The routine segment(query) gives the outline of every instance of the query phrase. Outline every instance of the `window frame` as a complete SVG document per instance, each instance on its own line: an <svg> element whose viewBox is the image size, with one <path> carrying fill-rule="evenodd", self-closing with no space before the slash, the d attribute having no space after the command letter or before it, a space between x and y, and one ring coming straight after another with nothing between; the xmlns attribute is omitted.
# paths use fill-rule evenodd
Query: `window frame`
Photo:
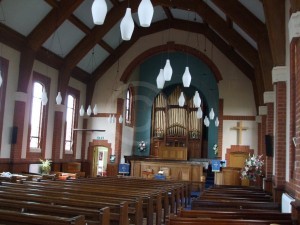
<svg viewBox="0 0 300 225"><path fill-rule="evenodd" d="M129 85L126 92L125 101L125 125L131 127L133 127L134 120L134 113L133 115L134 107L134 102L133 98L134 94L134 89L132 85ZM129 94L129 98L127 98L128 92ZM129 101L129 104L127 104L127 101ZM128 109L127 106L127 105L129 105ZM126 112L129 111L128 113ZM128 114L128 119L127 117Z"/></svg>
<svg viewBox="0 0 300 225"><path fill-rule="evenodd" d="M9 61L6 59L2 57L0 57L0 68L2 79L2 84L0 88L0 137L2 137L4 116L5 109L6 91L7 83L8 71ZM0 138L0 146L2 146L2 138Z"/></svg>
<svg viewBox="0 0 300 225"><path fill-rule="evenodd" d="M69 155L74 155L76 151L77 135L75 135L73 128L78 125L79 111L80 92L81 91L74 89L76 88L68 87L66 93L65 103L66 109L65 118L64 129L63 150L64 154ZM67 114L68 104L67 106L68 96L70 95L74 98L75 106L74 111L73 126L71 129L73 140L71 146L71 150L66 150L65 146L66 140L67 119Z"/></svg>

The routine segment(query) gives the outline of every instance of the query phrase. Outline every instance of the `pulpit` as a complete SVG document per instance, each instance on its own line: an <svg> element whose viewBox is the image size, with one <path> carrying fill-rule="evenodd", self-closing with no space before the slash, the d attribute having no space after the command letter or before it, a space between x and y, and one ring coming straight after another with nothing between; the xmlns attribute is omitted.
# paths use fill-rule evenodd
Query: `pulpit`
<svg viewBox="0 0 300 225"><path fill-rule="evenodd" d="M240 174L241 168L233 167L224 167L220 172L216 172L215 175L215 184L218 185L230 185L239 186L241 185L241 181Z"/></svg>

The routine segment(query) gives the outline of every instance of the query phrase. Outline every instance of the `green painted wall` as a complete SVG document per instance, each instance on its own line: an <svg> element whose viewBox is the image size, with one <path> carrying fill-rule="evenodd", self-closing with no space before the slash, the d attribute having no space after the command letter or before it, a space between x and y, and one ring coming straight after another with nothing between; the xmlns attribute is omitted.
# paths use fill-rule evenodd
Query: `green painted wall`
<svg viewBox="0 0 300 225"><path fill-rule="evenodd" d="M153 101L156 96L161 90L157 89L156 84L156 78L159 72L159 69L164 67L167 56L167 54L160 54L152 57L145 61L140 67L140 80L137 92L136 99L135 143L134 152L135 155L149 156L150 150L151 120L152 107ZM167 89L175 85L182 84L182 78L186 65L188 64L192 79L190 88L184 88L185 95L192 97L197 89L199 92L202 100L209 110L212 106L217 116L218 114L218 106L219 96L218 87L214 76L208 66L199 59L191 55L187 55L180 52L175 52L173 53L169 53L169 56L173 70L173 75L171 81L165 82L164 89ZM217 143L218 132L217 127L215 127L214 121L210 121L210 125L207 130L208 138L208 158L214 158L213 145ZM145 151L141 152L137 149L138 142L143 141L147 142L147 147ZM208 115L209 112L204 112L203 116Z"/></svg>

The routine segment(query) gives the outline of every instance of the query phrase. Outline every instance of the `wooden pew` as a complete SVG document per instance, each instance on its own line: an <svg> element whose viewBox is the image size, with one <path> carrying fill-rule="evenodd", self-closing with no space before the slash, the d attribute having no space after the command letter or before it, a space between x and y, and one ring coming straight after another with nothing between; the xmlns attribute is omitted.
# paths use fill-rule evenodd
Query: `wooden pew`
<svg viewBox="0 0 300 225"><path fill-rule="evenodd" d="M29 201L25 201L6 199L0 198L1 203L0 208L2 210L8 209L12 211L31 213L37 214L52 215L64 217L74 217L80 215L84 215L86 224L110 225L110 210L108 206L99 210L97 209L89 209L83 208L73 207L62 205L52 205L48 204Z"/></svg>
<svg viewBox="0 0 300 225"><path fill-rule="evenodd" d="M117 224L122 225L128 225L128 202L122 202L121 204L103 203L95 201L91 201L75 199L70 198L66 197L60 197L48 196L40 194L32 194L29 192L27 193L7 191L0 189L0 199L9 199L19 201L30 201L49 204L52 205L62 205L66 206L82 208L97 209L108 207L110 208L112 212L118 212L118 217ZM111 218L111 222L116 225L116 218Z"/></svg>
<svg viewBox="0 0 300 225"><path fill-rule="evenodd" d="M70 218L54 216L38 214L26 213L7 210L2 210L1 208L0 213L1 223L5 223L12 225L33 224L42 225L40 224L55 225L85 225L85 220L84 216L81 215Z"/></svg>
<svg viewBox="0 0 300 225"><path fill-rule="evenodd" d="M274 224L287 225L291 225L293 224L291 220L275 220L269 219L271 220L243 219L223 219L215 218L217 219L207 218L194 218L178 217L174 215L170 215L170 217L167 223L167 225L230 225L267 225Z"/></svg>

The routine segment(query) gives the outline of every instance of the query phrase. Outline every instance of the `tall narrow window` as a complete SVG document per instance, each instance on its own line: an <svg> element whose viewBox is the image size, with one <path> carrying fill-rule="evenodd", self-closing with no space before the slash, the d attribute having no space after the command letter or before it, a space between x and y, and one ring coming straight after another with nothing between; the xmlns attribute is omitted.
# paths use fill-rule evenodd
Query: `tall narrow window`
<svg viewBox="0 0 300 225"><path fill-rule="evenodd" d="M0 137L3 137L2 136L3 128L4 110L5 106L5 101L6 89L7 79L8 67L9 63L8 60L4 59L5 58L0 57L0 70L2 78L3 81L1 86L0 87ZM2 140L1 138L0 139L0 145L1 147Z"/></svg>
<svg viewBox="0 0 300 225"><path fill-rule="evenodd" d="M127 126L132 126L133 122L132 120L133 118L133 89L134 88L130 87L127 89L126 96L125 113L125 122Z"/></svg>
<svg viewBox="0 0 300 225"><path fill-rule="evenodd" d="M41 149L42 128L43 126L43 110L42 99L42 95L44 87L41 83L37 82L33 82L33 88L31 117L31 122L30 143L30 148L37 149Z"/></svg>
<svg viewBox="0 0 300 225"><path fill-rule="evenodd" d="M68 95L67 100L67 104L66 123L66 127L65 134L66 132L65 141L65 150L66 152L70 151L69 152L73 150L72 148L73 138L73 133L72 129L74 126L75 118L76 106L76 102L75 98L71 95Z"/></svg>

